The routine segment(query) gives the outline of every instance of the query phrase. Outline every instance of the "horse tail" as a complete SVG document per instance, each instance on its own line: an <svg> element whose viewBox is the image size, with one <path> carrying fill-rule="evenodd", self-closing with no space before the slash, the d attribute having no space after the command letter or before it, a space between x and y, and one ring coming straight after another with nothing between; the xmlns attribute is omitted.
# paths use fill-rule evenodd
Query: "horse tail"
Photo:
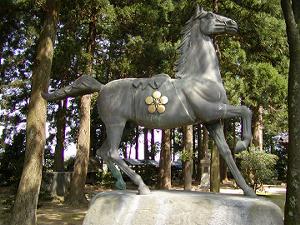
<svg viewBox="0 0 300 225"><path fill-rule="evenodd" d="M83 75L74 81L72 84L62 88L54 91L50 93L42 92L42 97L48 101L60 100L65 98L66 97L74 97L101 91L101 90L104 85L99 82L95 79L90 76L86 75Z"/></svg>

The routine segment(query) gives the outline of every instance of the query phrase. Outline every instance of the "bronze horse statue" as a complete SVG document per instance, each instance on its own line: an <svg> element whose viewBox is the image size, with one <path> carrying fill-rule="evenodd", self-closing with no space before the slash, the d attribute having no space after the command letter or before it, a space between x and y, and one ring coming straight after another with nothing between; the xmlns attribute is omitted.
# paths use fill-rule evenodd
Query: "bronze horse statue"
<svg viewBox="0 0 300 225"><path fill-rule="evenodd" d="M150 128L159 128L166 129L184 126L201 122L205 125L216 144L221 155L226 162L239 187L243 190L245 195L256 196L254 191L246 183L235 163L225 139L221 120L238 116L242 118L243 130L241 140L236 143L235 152L243 150L248 146L252 137L251 130L251 112L246 106L234 106L229 104L220 73L218 60L211 36L217 34L236 33L238 28L237 23L231 19L201 9L197 6L196 12L187 22L182 32L183 36L179 49L180 57L176 65L176 79L171 79L167 74L161 74L148 78L130 78L115 80L104 85L90 76L82 76L68 86L50 93L43 93L43 97L47 100L58 100L70 96L79 96L99 91L97 106L99 114L106 127L107 137L100 149L96 153L105 160L114 177L117 179L116 186L121 189L125 189L125 183L120 172L115 165L123 171L138 187L139 194L147 194L151 191L144 183L141 177L137 174L120 158L118 150L124 127L128 120L138 125Z"/></svg>

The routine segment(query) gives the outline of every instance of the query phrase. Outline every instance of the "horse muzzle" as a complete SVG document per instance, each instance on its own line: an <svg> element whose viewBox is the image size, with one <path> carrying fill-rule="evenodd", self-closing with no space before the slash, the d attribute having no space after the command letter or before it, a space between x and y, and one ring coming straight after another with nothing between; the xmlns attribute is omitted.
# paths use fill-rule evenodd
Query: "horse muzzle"
<svg viewBox="0 0 300 225"><path fill-rule="evenodd" d="M225 22L225 31L228 33L237 33L238 31L238 27L237 23L233 20L229 20Z"/></svg>

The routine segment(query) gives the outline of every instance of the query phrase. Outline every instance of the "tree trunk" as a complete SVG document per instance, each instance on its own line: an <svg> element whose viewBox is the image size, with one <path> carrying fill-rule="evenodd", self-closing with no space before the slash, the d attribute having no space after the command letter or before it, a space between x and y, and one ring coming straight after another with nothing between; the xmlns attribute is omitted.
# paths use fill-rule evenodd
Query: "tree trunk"
<svg viewBox="0 0 300 225"><path fill-rule="evenodd" d="M198 144L197 149L198 154L197 163L197 175L196 180L200 185L201 181L202 172L201 169L201 161L204 157L204 152L202 148L202 137L201 139L202 134L201 129L202 131L201 126L201 124L198 124L197 127L197 140Z"/></svg>
<svg viewBox="0 0 300 225"><path fill-rule="evenodd" d="M227 165L225 161L221 156L220 159L220 179L221 183L226 182L228 181L228 177L227 174L228 170ZM225 122L224 120L224 136L227 137L229 136L230 132L231 122L230 120L226 120ZM227 138L227 143L230 144L229 140Z"/></svg>
<svg viewBox="0 0 300 225"><path fill-rule="evenodd" d="M220 158L219 153L215 144L213 142L213 145L211 151L211 155L210 174L210 191L213 192L219 192L220 188ZM218 43L216 38L214 36L213 40L214 46L219 60L221 60L221 54ZM217 14L219 10L218 6L219 2L218 0L213 0L213 11Z"/></svg>
<svg viewBox="0 0 300 225"><path fill-rule="evenodd" d="M209 139L209 135L207 130L206 127L203 127L203 140L202 144L203 154L204 158L209 158L208 147Z"/></svg>
<svg viewBox="0 0 300 225"><path fill-rule="evenodd" d="M90 117L91 99L91 95L83 95L80 100L80 123L78 137L77 150L73 173L71 181L69 194L67 195L66 200L69 204L74 205L74 206L87 203L85 195L85 185L88 168L89 157L90 149ZM86 71L87 75L92 73L92 69L94 53L95 49L96 29L96 15L97 17L94 6L91 11L91 20L89 26L89 30L87 48L87 52L90 56L90 60L87 65Z"/></svg>
<svg viewBox="0 0 300 225"><path fill-rule="evenodd" d="M144 158L145 160L149 160L150 156L149 152L148 139L148 129L146 128L144 128Z"/></svg>
<svg viewBox="0 0 300 225"><path fill-rule="evenodd" d="M66 119L67 99L68 98L66 98L59 103L59 109L58 107L56 122L57 120L57 133L56 138L57 136L57 142L54 155L54 161L53 170L57 172L63 172L64 170L64 145L65 139Z"/></svg>
<svg viewBox="0 0 300 225"><path fill-rule="evenodd" d="M192 188L192 184L193 158L192 160L193 152L193 126L191 125L187 125L189 126L184 127L184 190L191 190Z"/></svg>
<svg viewBox="0 0 300 225"><path fill-rule="evenodd" d="M211 156L210 173L210 192L219 192L220 190L220 170L219 172L220 166L220 158L218 150L216 145L213 143L211 151Z"/></svg>
<svg viewBox="0 0 300 225"><path fill-rule="evenodd" d="M36 224L36 212L40 187L42 176L42 167L44 152L46 137L45 131L46 117L46 111L47 109L46 102L42 97L40 93L47 90L52 65L53 53L53 46L55 41L57 21L58 22L59 1L51 0L47 0L45 4L46 14L44 24L42 28L37 50L37 55L33 66L32 77L32 88L27 118L26 139L26 148L24 165L12 214L11 223L13 225L32 225Z"/></svg>
<svg viewBox="0 0 300 225"><path fill-rule="evenodd" d="M151 147L150 158L153 160L155 160L155 153L156 149L155 144L155 140L154 136L155 134L155 130L153 129L151 129Z"/></svg>
<svg viewBox="0 0 300 225"><path fill-rule="evenodd" d="M224 183L228 181L227 172L227 165L225 161L222 157L219 157L220 169L220 182L223 183Z"/></svg>
<svg viewBox="0 0 300 225"><path fill-rule="evenodd" d="M174 143L175 133L174 135L175 131L175 128L171 129L170 128L170 133L171 145L172 159L172 161L175 161L176 153L174 147Z"/></svg>
<svg viewBox="0 0 300 225"><path fill-rule="evenodd" d="M136 132L135 147L135 151L136 149L135 154L135 159L137 159L138 161L139 157L139 126L137 126L136 128Z"/></svg>
<svg viewBox="0 0 300 225"><path fill-rule="evenodd" d="M236 126L235 122L232 122L232 135L233 139L231 144L230 147L231 151L234 161L236 161L235 150L234 150L236 142L237 142L236 130Z"/></svg>
<svg viewBox="0 0 300 225"><path fill-rule="evenodd" d="M289 133L288 156L287 188L286 202L285 207L285 225L293 225L300 224L300 137L300 72L300 4L299 0L281 0L282 8L286 23L290 57L290 63L288 84L288 101Z"/></svg>
<svg viewBox="0 0 300 225"><path fill-rule="evenodd" d="M263 151L263 108L264 107L260 106L255 110L253 117L253 122L254 126L253 133L253 142L254 146L258 148L261 151Z"/></svg>
<svg viewBox="0 0 300 225"><path fill-rule="evenodd" d="M171 187L171 148L170 144L171 140L171 133L169 129L165 130L162 130L162 146L160 156L160 161L159 165L160 169L160 188L169 190Z"/></svg>
<svg viewBox="0 0 300 225"><path fill-rule="evenodd" d="M66 201L70 204L75 206L82 204L87 203L85 196L85 184L88 167L89 154L90 150L90 105L91 99L90 95L85 95L81 97L80 104L80 114L81 112L80 120L80 124L78 136L77 150L75 162L70 187L70 191L67 197L66 196Z"/></svg>

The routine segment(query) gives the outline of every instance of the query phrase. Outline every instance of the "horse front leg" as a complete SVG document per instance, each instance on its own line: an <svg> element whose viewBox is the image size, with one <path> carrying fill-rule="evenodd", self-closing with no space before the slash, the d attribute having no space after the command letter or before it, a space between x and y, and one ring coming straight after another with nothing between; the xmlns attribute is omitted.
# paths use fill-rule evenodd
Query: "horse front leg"
<svg viewBox="0 0 300 225"><path fill-rule="evenodd" d="M234 149L236 153L240 152L244 150L248 147L250 143L252 138L251 123L252 117L252 113L250 109L245 106L239 106L238 109L238 111L241 115L243 127L242 126L243 132L242 137L243 135L243 140L239 140L236 144L235 149Z"/></svg>
<svg viewBox="0 0 300 225"><path fill-rule="evenodd" d="M252 117L252 113L250 109L245 106L234 106L227 104L220 104L218 108L218 110L221 114L220 118L224 119L236 117L238 116L242 118L242 126L243 130L242 135L242 140L239 140L236 144L235 149L234 149L236 153L240 152L244 150L248 147L250 143L252 138L251 123Z"/></svg>
<svg viewBox="0 0 300 225"><path fill-rule="evenodd" d="M216 144L221 155L225 161L233 176L238 186L244 191L244 195L253 197L257 197L254 191L251 187L248 186L240 172L233 159L231 152L224 136L223 127L223 126L220 121L213 124L205 124L205 125L209 132L209 134L214 140Z"/></svg>

